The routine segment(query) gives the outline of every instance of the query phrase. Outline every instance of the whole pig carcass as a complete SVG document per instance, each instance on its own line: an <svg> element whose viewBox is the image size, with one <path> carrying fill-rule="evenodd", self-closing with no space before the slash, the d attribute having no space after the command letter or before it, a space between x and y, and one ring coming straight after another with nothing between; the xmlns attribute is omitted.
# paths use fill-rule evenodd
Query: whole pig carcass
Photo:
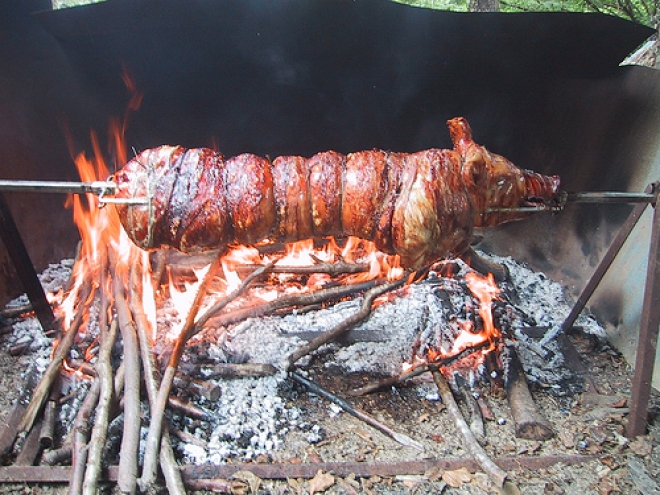
<svg viewBox="0 0 660 495"><path fill-rule="evenodd" d="M179 146L163 146L143 151L114 175L118 198L149 198L148 204L117 204L121 222L129 237L142 249L155 249L166 246L185 252L225 249L232 244L252 245L264 241L287 242L325 236L354 236L373 241L378 249L389 254L399 254L403 268L418 269L447 255L459 255L469 247L474 227L489 227L520 218L522 214L505 210L557 198L559 178L519 169L504 157L490 152L474 142L468 121L460 117L447 121L455 149L430 149L413 153L402 153L379 150L362 151L345 155L332 151L321 152L311 157L281 156L272 161L252 154L243 154L230 158L208 148L186 149Z"/></svg>

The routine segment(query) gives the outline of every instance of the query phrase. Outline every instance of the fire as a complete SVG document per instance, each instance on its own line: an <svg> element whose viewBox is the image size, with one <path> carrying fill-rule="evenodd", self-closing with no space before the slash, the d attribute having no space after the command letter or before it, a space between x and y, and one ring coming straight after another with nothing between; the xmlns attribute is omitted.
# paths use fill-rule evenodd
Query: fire
<svg viewBox="0 0 660 495"><path fill-rule="evenodd" d="M404 363L403 370L408 371L413 367L429 363L439 363L457 356L469 349L480 349L480 356L484 356L494 350L502 332L494 325L492 310L492 304L499 296L500 290L491 274L484 276L470 270L465 276L468 289L478 303L477 311L481 319L481 328L476 329L474 323L469 320L455 321L453 324L459 327L459 331L453 338L450 345L446 347L440 343L435 344L423 349L422 355L416 354L412 363ZM453 333L445 328L439 328L440 333Z"/></svg>

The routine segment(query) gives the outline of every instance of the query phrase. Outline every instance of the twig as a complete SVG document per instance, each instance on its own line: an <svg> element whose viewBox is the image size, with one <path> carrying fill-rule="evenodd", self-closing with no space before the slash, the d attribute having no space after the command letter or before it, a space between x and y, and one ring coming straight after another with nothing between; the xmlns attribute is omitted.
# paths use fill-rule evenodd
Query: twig
<svg viewBox="0 0 660 495"><path fill-rule="evenodd" d="M369 384L358 389L354 389L348 393L352 396L361 396L394 386L396 384L423 374L430 370L427 364L422 364L402 374L386 378Z"/></svg>
<svg viewBox="0 0 660 495"><path fill-rule="evenodd" d="M432 369L433 378L440 393L443 402L453 417L456 425L462 434L468 449L474 458L495 483L498 487L502 487L507 477L507 473L500 468L489 458L487 454L479 444L472 433L466 422L442 373L436 369Z"/></svg>
<svg viewBox="0 0 660 495"><path fill-rule="evenodd" d="M114 393L112 374L112 368L110 360L112 350L117 334L117 320L114 320L107 332L103 332L101 346L96 366L98 378L100 385L100 394L95 416L94 425L88 446L87 459L87 464L83 486L83 495L95 495L99 477L101 472L102 454L106 439L111 405Z"/></svg>
<svg viewBox="0 0 660 495"><path fill-rule="evenodd" d="M345 411L363 421L403 445L423 451L424 447L422 445L406 435L396 431L364 412L354 407L345 400L337 396L323 387L306 378L294 371L290 371L289 376L299 383L304 385L315 393L327 399L341 407Z"/></svg>
<svg viewBox="0 0 660 495"><path fill-rule="evenodd" d="M157 462L166 405L168 400L178 365L187 341L190 337L195 327L195 318L207 291L209 285L220 265L222 257L218 256L210 268L199 287L187 316L184 326L174 345L172 353L161 382L155 403L151 409L151 421L146 442L142 475L138 482L141 490L145 491L155 483L157 471Z"/></svg>
<svg viewBox="0 0 660 495"><path fill-rule="evenodd" d="M268 303L253 307L244 308L228 313L221 315L213 319L213 327L218 328L240 322L246 319L272 314L284 308L303 306L307 306L340 299L355 293L365 291L379 284L382 284L382 280L371 280L359 284L339 286L320 290L311 293L303 294L293 294L280 297Z"/></svg>
<svg viewBox="0 0 660 495"><path fill-rule="evenodd" d="M99 398L100 388L100 380L95 379L86 395L74 421L72 433L73 438L72 465L71 477L69 485L69 495L77 495L82 493L83 483L87 459L87 439L89 432L89 427L92 414Z"/></svg>
<svg viewBox="0 0 660 495"><path fill-rule="evenodd" d="M151 346L149 325L142 310L134 309L133 315L137 331L146 387L151 410L154 408L159 387L159 379ZM180 471L175 460L168 431L164 430L161 437L160 460L161 469L170 495L185 495L186 491L182 480ZM131 276L130 302L134 307L141 299L138 289L140 278L138 272L133 270Z"/></svg>
<svg viewBox="0 0 660 495"><path fill-rule="evenodd" d="M258 266L253 272L244 279L239 287L229 294L215 303L195 322L194 333L198 333L209 319L215 314L244 293L255 280L272 269L274 264L268 262L267 264Z"/></svg>
<svg viewBox="0 0 660 495"><path fill-rule="evenodd" d="M480 445L486 445L485 433L484 422L480 407L477 400L469 389L467 384L460 374L456 373L454 376L456 386L460 392L467 407L469 413L470 419L469 427Z"/></svg>
<svg viewBox="0 0 660 495"><path fill-rule="evenodd" d="M200 370L200 374L206 378L215 378L260 377L273 375L278 371L272 364L250 363L222 363L216 364L211 367Z"/></svg>
<svg viewBox="0 0 660 495"><path fill-rule="evenodd" d="M44 409L43 415L43 419L40 434L40 445L45 449L51 448L53 444L57 414L57 407L60 394L60 386L59 377L52 385L48 400Z"/></svg>
<svg viewBox="0 0 660 495"><path fill-rule="evenodd" d="M339 324L318 336L300 347L289 356L285 362L285 369L290 370L296 361L327 343L332 341L351 328L365 319L370 315L373 302L377 297L402 285L405 281L407 277L404 276L398 280L381 284L368 290L365 294L359 311Z"/></svg>
<svg viewBox="0 0 660 495"><path fill-rule="evenodd" d="M323 273L333 276L344 274L350 274L361 273L369 271L370 267L369 263L348 263L341 260L332 263L326 262L320 262L312 265L300 266L273 265L269 270L270 273L300 274L301 275ZM262 265L250 264L242 264L235 267L237 271L257 270Z"/></svg>
<svg viewBox="0 0 660 495"><path fill-rule="evenodd" d="M139 351L135 328L127 302L122 280L115 276L113 280L113 289L115 300L115 307L123 341L124 387L123 399L124 411L123 430L118 471L118 487L122 493L134 493L136 489L138 469L138 452L140 436L140 372Z"/></svg>
<svg viewBox="0 0 660 495"><path fill-rule="evenodd" d="M85 312L83 308L78 308L78 311L67 332L65 333L55 349L51 360L41 380L35 389L29 405L18 427L18 436L27 434L32 427L37 416L48 396L53 382L59 375L60 370L63 361L69 352L79 328L82 323ZM88 284L83 291L80 306L86 306L90 291Z"/></svg>

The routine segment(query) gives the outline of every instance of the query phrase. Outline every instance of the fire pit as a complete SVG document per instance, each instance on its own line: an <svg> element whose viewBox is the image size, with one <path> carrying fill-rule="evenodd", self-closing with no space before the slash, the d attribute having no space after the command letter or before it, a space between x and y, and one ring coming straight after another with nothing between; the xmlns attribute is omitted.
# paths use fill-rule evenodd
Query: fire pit
<svg viewBox="0 0 660 495"><path fill-rule="evenodd" d="M186 256L165 250L149 254L128 241L112 207L100 208L92 194L86 203L77 195L71 199L83 240L78 260L67 268L59 266L41 276L62 286L56 304L66 330L59 338L28 407L17 409L17 430L5 434L3 452L18 465L40 458L40 465L72 464L68 473L71 490L87 490L103 479L103 460L118 467L113 477L124 491L153 486L159 466L170 492L182 487L178 462L190 468L185 481L191 487L231 489L231 482L196 479L227 478L227 463L262 464L285 460L295 466L306 448L317 448L330 440L328 429L309 417L300 399L309 392L331 403L331 416L344 411L364 422L357 436L372 439L371 426L413 455L432 451L441 437L436 431L419 438L364 409L341 395L359 397L385 388L432 403L441 399L463 440L463 449L496 487L507 480L506 463L495 464L482 445L490 442L486 430L509 425L516 437L541 442L553 437L557 428L539 411L527 385L528 380L567 408L575 393L586 389L563 335L576 322L585 333L603 337L600 325L569 306L559 285L509 259L489 257L470 249L471 266L496 273L501 283L458 260L441 261L421 272L405 275L396 258L379 253L371 242L354 238L307 241L285 246L270 242L202 256ZM98 180L108 175L100 158L90 162L81 154L77 161L83 180ZM12 346L16 353L32 344L20 333ZM496 409L490 404L502 393L511 412ZM388 460L366 450L357 459ZM357 386L336 390L346 377ZM430 466L423 463L405 468L427 471ZM298 453L284 460L279 455L282 450ZM586 460L563 457L542 462ZM338 470L337 466L320 464L316 468ZM458 405L454 396L460 397L468 415ZM449 464L442 469L453 472L458 464ZM459 450L459 445L447 445L445 451ZM507 206L505 214L521 212ZM141 380L147 393L141 399ZM114 343L121 332L121 347ZM277 477L267 470L261 476Z"/></svg>

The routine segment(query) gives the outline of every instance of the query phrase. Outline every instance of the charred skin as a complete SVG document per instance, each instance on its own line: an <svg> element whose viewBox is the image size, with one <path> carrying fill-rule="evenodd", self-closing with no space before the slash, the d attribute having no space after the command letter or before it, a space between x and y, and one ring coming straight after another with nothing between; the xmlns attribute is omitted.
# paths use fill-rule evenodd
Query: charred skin
<svg viewBox="0 0 660 495"><path fill-rule="evenodd" d="M120 220L129 237L142 249L155 249L167 246L185 252L225 249L231 244L254 244L265 241L290 242L314 237L354 236L373 241L379 251L400 255L403 268L418 269L447 255L460 255L469 245L474 227L492 226L519 218L519 214L486 213L489 208L517 206L535 198L551 199L556 197L559 180L519 169L505 159L474 143L467 120L458 117L448 122L455 150L432 149L410 154L372 150L343 155L329 150L310 157L283 156L271 161L250 153L226 159L220 153L204 148L187 150L178 146L163 146L143 151L114 176L118 198L151 197L150 205L117 204Z"/></svg>

